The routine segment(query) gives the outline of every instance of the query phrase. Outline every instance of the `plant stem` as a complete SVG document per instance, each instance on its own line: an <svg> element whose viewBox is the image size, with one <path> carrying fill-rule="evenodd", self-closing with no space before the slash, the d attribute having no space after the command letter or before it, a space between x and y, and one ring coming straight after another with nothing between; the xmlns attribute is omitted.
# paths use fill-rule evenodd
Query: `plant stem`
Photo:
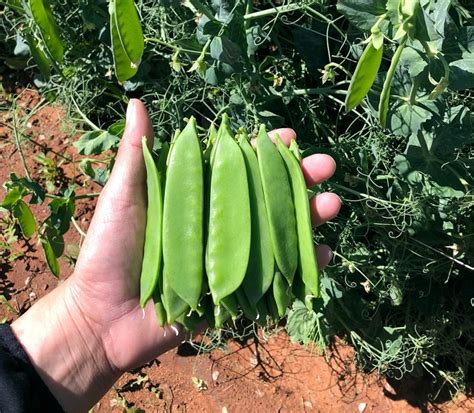
<svg viewBox="0 0 474 413"><path fill-rule="evenodd" d="M71 217L71 221L78 232L81 236L82 237L86 238L86 233L81 229L76 220L74 217Z"/></svg>
<svg viewBox="0 0 474 413"><path fill-rule="evenodd" d="M155 43L170 48L174 50L179 50L186 53L191 53L200 55L203 52L199 50L184 49L178 46L169 43L162 40L158 38L146 38L144 39L145 43ZM208 54L210 53L205 53Z"/></svg>
<svg viewBox="0 0 474 413"><path fill-rule="evenodd" d="M244 16L244 20L251 20L274 15L293 11L308 7L310 5L289 4L291 5L285 5L277 7L267 9L251 13L245 14Z"/></svg>
<svg viewBox="0 0 474 413"><path fill-rule="evenodd" d="M74 98L71 95L71 99L77 111L82 118L93 130L100 131L101 129L90 120L81 110L77 104Z"/></svg>
<svg viewBox="0 0 474 413"><path fill-rule="evenodd" d="M28 180L32 180L29 172L23 152L21 147L20 138L17 128L16 108L13 108L12 112L13 114L13 125L12 129L14 136L17 149L19 153L22 164L25 171L25 174Z"/></svg>
<svg viewBox="0 0 474 413"><path fill-rule="evenodd" d="M344 191L363 198L381 203L382 204L391 204L399 206L405 206L405 204L400 203L392 201L389 201L375 197L371 196L372 195L365 194L342 185L336 183L332 183L333 186Z"/></svg>
<svg viewBox="0 0 474 413"><path fill-rule="evenodd" d="M91 199L96 198L101 194L99 193L88 193L90 194L85 194L79 195L74 198L75 200L86 199ZM63 199L63 197L56 195L47 193L46 195L45 193L45 197L51 199Z"/></svg>

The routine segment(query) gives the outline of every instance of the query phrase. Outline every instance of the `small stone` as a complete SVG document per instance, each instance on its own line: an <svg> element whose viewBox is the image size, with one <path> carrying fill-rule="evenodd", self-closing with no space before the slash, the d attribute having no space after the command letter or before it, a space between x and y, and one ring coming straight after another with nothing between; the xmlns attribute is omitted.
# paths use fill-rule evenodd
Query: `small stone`
<svg viewBox="0 0 474 413"><path fill-rule="evenodd" d="M29 294L29 298L32 302L33 301L37 298L37 296L35 292L30 292Z"/></svg>
<svg viewBox="0 0 474 413"><path fill-rule="evenodd" d="M367 403L359 403L358 407L358 411L361 413L363 413L365 410L367 406Z"/></svg>
<svg viewBox="0 0 474 413"><path fill-rule="evenodd" d="M305 408L309 409L313 409L313 405L312 405L311 401L305 400L304 403L303 402Z"/></svg>
<svg viewBox="0 0 474 413"><path fill-rule="evenodd" d="M212 376L213 381L217 381L218 378L220 374L218 371L213 371Z"/></svg>

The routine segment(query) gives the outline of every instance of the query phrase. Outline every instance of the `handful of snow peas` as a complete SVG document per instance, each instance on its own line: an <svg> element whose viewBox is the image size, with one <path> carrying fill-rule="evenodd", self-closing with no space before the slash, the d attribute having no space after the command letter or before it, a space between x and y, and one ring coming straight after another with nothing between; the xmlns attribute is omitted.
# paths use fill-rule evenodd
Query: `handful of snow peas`
<svg viewBox="0 0 474 413"><path fill-rule="evenodd" d="M170 145L163 144L156 162L143 139L143 151L147 174L147 218L140 288L140 304L144 307L149 299L153 300L159 324L163 325L178 322L191 331L199 321L205 320L213 327L220 328L228 321L243 316L262 325L276 322L285 316L288 307L296 297L311 307L313 299L319 296L319 275L313 243L312 228L306 185L300 165L300 154L295 140L288 148L277 135L275 145L268 136L264 126L260 126L254 150L245 132L241 131L234 135L229 125L228 117L224 115L218 131L211 125L206 147L202 148L194 118L190 119L183 131L177 131Z"/></svg>

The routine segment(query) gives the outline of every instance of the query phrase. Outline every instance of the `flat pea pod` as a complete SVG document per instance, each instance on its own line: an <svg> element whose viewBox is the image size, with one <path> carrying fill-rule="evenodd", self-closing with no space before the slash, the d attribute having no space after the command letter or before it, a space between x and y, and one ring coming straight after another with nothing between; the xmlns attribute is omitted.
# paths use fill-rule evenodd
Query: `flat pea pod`
<svg viewBox="0 0 474 413"><path fill-rule="evenodd" d="M262 327L266 327L269 315L269 312L266 300L266 295L260 299L256 306L257 312L257 316L255 321Z"/></svg>
<svg viewBox="0 0 474 413"><path fill-rule="evenodd" d="M40 31L42 39L50 55L56 62L61 63L64 52L64 46L59 35L59 30L51 10L49 1L41 0L29 0L28 2L33 19Z"/></svg>
<svg viewBox="0 0 474 413"><path fill-rule="evenodd" d="M162 226L163 206L162 185L158 171L153 158L148 148L146 136L142 140L142 145L143 153L147 175L147 218L141 275L140 280L140 304L143 308L152 295L158 280L159 275L162 262Z"/></svg>
<svg viewBox="0 0 474 413"><path fill-rule="evenodd" d="M279 314L278 307L275 301L275 298L272 291L270 291L265 295L268 312L268 317L271 321L275 323L276 322L280 319Z"/></svg>
<svg viewBox="0 0 474 413"><path fill-rule="evenodd" d="M167 320L166 310L163 303L162 292L163 288L162 287L162 278L161 276L156 287L153 294L153 299L155 311L158 323L162 328L165 324L166 324Z"/></svg>
<svg viewBox="0 0 474 413"><path fill-rule="evenodd" d="M223 298L233 293L241 284L245 276L249 259L251 230L248 183L245 164L242 153L230 130L227 117L223 117L223 130L219 134L216 145L211 168L211 183L209 203L209 220L206 256L206 267L209 285L215 305L218 306Z"/></svg>
<svg viewBox="0 0 474 413"><path fill-rule="evenodd" d="M295 206L298 241L298 260L299 272L304 283L315 297L319 297L319 273L314 249L311 217L306 185L300 163L281 140L278 135L276 137L277 147L286 165L290 177L293 196L293 201Z"/></svg>
<svg viewBox="0 0 474 413"><path fill-rule="evenodd" d="M176 319L177 322L183 326L185 331L190 332L195 331L197 326L205 319L201 316L194 312L189 313L191 314L183 314Z"/></svg>
<svg viewBox="0 0 474 413"><path fill-rule="evenodd" d="M223 327L227 321L231 319L231 315L224 306L221 305L216 307L216 311L214 312L215 328L219 329Z"/></svg>
<svg viewBox="0 0 474 413"><path fill-rule="evenodd" d="M189 312L189 305L183 300L179 297L169 284L170 277L166 275L166 266L163 271L163 282L162 286L163 288L162 297L162 301L167 317L166 322L170 325L174 323L182 314Z"/></svg>
<svg viewBox="0 0 474 413"><path fill-rule="evenodd" d="M307 309L311 311L313 310L313 295L305 285L298 272L293 281L292 288L292 294L306 305Z"/></svg>
<svg viewBox="0 0 474 413"><path fill-rule="evenodd" d="M277 149L268 136L263 124L256 139L257 152L264 196L265 203L268 215L271 242L277 266L290 284L294 276L297 267L298 257L296 222L291 189L289 179L284 162Z"/></svg>
<svg viewBox="0 0 474 413"><path fill-rule="evenodd" d="M249 301L248 300L247 296L243 289L244 288L240 288L235 292L237 299L238 303L243 312L244 316L248 319L254 321L258 320L258 313L256 308L255 305L251 305Z"/></svg>
<svg viewBox="0 0 474 413"><path fill-rule="evenodd" d="M195 311L201 294L203 275L203 217L204 183L202 155L196 128L196 120L192 117L185 128L174 141L169 157L164 198L163 223L163 256L164 266L166 270L164 274L170 287Z"/></svg>
<svg viewBox="0 0 474 413"><path fill-rule="evenodd" d="M282 274L278 271L276 271L274 276L273 285L273 295L277 310L278 315L281 319L285 316L287 308L289 304L290 300L290 288L288 284Z"/></svg>
<svg viewBox="0 0 474 413"><path fill-rule="evenodd" d="M375 80L381 64L383 53L383 46L375 48L372 40L370 40L360 58L353 74L351 80L345 101L345 109L347 113L360 104L363 98L367 95Z"/></svg>
<svg viewBox="0 0 474 413"><path fill-rule="evenodd" d="M231 316L234 320L238 317L239 313L239 312L238 302L236 297L234 294L230 294L222 299L220 305L223 305L228 312L229 312Z"/></svg>
<svg viewBox="0 0 474 413"><path fill-rule="evenodd" d="M274 273L274 257L270 234L270 231L261 178L257 157L249 142L246 135L242 134L239 140L239 144L242 150L247 171L248 180L251 217L251 242L249 262L246 274L243 283L244 290L250 305L254 306L264 295L271 285Z"/></svg>

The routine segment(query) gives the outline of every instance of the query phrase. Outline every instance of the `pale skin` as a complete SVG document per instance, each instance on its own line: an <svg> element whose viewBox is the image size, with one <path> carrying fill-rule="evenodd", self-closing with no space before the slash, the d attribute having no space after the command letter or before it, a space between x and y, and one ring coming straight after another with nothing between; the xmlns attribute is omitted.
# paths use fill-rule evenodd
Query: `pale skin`
<svg viewBox="0 0 474 413"><path fill-rule="evenodd" d="M100 195L97 206L73 274L57 288L39 301L29 310L11 325L13 330L39 374L65 411L81 412L90 409L108 390L123 372L142 365L178 345L185 338L182 332L178 336L170 326L165 329L158 327L152 301L143 310L139 305L139 282L146 217L146 174L142 155L141 138L146 135L151 146L152 130L147 111L141 101L133 99L129 104L125 131L111 177ZM329 155L315 154L302 160L302 168L309 188L332 177L337 166ZM337 215L341 204L338 195L323 192L310 201L314 226L323 224ZM316 248L319 265L323 268L333 258L329 247L321 245ZM297 137L292 129L278 129L278 133L286 144Z"/></svg>

